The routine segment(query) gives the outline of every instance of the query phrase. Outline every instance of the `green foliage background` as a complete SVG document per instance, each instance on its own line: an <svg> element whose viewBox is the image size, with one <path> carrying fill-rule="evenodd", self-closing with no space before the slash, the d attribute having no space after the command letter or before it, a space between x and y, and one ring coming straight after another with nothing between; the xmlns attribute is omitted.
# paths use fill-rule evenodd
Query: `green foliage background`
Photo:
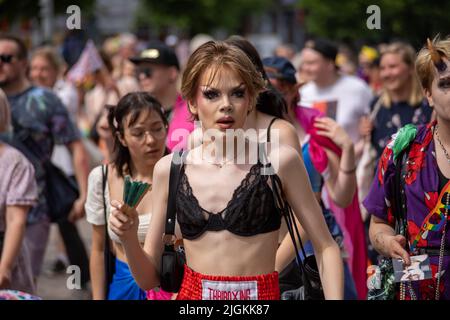
<svg viewBox="0 0 450 320"><path fill-rule="evenodd" d="M329 0L299 0L297 6L306 10L306 27L309 34L340 40L346 39L353 41L360 39L370 40L375 42L386 41L395 38L400 38L408 41L417 46L422 45L427 37L432 37L438 33L444 36L450 33L450 1L446 0L429 1L421 0L347 0L343 1ZM372 4L380 6L381 14L381 30L369 30L366 25L367 18L371 15L366 13L367 7Z"/></svg>
<svg viewBox="0 0 450 320"><path fill-rule="evenodd" d="M450 31L450 0L340 0L298 0L289 5L284 5L284 8L293 7L304 10L305 16L304 27L308 36L320 36L330 38L334 40L351 42L359 40L373 42L387 41L400 38L410 42L416 47L422 45L426 37L432 37L438 33L445 37ZM249 23L249 18L263 12L269 13L286 2L282 0L141 0L139 9L135 19L137 27L142 26L162 30L167 30L174 27L187 35L191 36L197 33L212 33L218 29L224 30L229 34L242 32ZM6 17L10 22L38 16L39 10L39 0L0 0L0 20ZM95 0L54 0L55 13L64 13L68 5L75 4L81 7L84 15L93 14ZM369 16L366 12L368 5L378 5L381 10L381 30L369 30L365 24Z"/></svg>
<svg viewBox="0 0 450 320"><path fill-rule="evenodd" d="M187 34L194 35L198 33L211 33L218 28L222 28L231 33L237 32L247 21L251 14L256 14L268 8L274 1L272 0L142 0L141 6L137 18L137 24L140 25L149 23L158 28L165 28L173 26L185 31Z"/></svg>
<svg viewBox="0 0 450 320"><path fill-rule="evenodd" d="M31 18L39 16L40 9L39 0L0 0L0 18L7 17L9 21L14 21L24 19ZM95 0L55 0L54 3L54 9L55 13L66 13L67 6L74 5L78 5L82 9L84 14L91 13L94 7Z"/></svg>

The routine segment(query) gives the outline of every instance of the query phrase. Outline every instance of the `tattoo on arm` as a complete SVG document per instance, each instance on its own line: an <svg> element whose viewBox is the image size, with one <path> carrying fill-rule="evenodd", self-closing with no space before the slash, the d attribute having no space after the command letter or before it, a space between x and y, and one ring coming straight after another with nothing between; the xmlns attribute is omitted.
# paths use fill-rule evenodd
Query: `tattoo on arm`
<svg viewBox="0 0 450 320"><path fill-rule="evenodd" d="M379 232L375 234L374 238L377 245L382 248L383 246L384 248L384 238L382 237L384 233L385 232Z"/></svg>

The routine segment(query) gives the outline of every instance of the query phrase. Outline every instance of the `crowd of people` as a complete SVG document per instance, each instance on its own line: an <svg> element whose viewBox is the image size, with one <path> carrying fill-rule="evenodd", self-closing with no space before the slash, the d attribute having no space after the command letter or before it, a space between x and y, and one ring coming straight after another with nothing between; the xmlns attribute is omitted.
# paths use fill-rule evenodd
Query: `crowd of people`
<svg viewBox="0 0 450 320"><path fill-rule="evenodd" d="M324 299L366 300L374 297L369 284L372 267L384 259L401 259L407 269L413 255L428 255L432 278L396 283L394 299L450 299L449 253L450 237L446 234L450 196L450 102L447 95L450 85L450 39L427 41L419 51L403 41L363 47L354 59L346 49L327 39L309 39L301 50L290 44L280 45L270 57L261 57L251 42L238 35L219 42L206 35L193 39L189 53L182 57L179 50L160 41L139 42L132 33L106 39L99 50L89 41L79 51L69 46L28 48L20 37L0 34L0 294L5 296L15 291L35 295L52 222L58 225L59 234L53 272L74 264L81 269L81 287L91 292L93 299L122 300L221 299L233 297L263 300L286 299L309 295L305 265L313 256ZM175 222L175 241L185 257L182 283L178 292L168 292L162 287L161 270L167 225ZM51 196L50 170L55 166L65 182L77 185L77 195L68 211L56 219L52 212L60 200ZM143 182L151 186L134 208L125 204L128 181ZM92 229L89 243L85 243L76 224L85 218ZM175 221L167 218L169 208L175 208ZM293 238L297 229L302 241Z"/></svg>

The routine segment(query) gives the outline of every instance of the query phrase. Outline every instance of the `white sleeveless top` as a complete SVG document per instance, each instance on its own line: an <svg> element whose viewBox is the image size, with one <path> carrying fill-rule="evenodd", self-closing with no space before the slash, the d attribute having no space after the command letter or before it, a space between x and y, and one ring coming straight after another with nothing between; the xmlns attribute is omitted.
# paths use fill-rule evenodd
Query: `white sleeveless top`
<svg viewBox="0 0 450 320"><path fill-rule="evenodd" d="M102 176L102 166L95 167L89 175L88 182L88 186L87 199L85 204L86 218L88 222L94 225L105 225L103 201ZM151 219L151 213L139 214L138 238L140 243L143 244L148 230ZM111 209L109 191L108 185L106 185L105 192L105 199L107 208L107 215L109 219ZM110 237L114 242L121 243L120 239L117 236L108 226L108 233Z"/></svg>

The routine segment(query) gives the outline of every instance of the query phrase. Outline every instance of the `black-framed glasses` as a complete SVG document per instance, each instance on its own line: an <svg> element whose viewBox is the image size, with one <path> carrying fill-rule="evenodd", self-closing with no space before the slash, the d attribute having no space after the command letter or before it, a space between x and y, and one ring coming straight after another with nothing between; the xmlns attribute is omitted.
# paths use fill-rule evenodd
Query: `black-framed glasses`
<svg viewBox="0 0 450 320"><path fill-rule="evenodd" d="M137 68L136 72L136 76L139 78L141 74L145 74L143 75L147 78L151 78L153 74L153 69L149 67L140 67L142 68Z"/></svg>
<svg viewBox="0 0 450 320"><path fill-rule="evenodd" d="M14 56L15 55L3 54L1 55L0 56L0 60L2 63L6 63L7 64L12 62L12 59Z"/></svg>

